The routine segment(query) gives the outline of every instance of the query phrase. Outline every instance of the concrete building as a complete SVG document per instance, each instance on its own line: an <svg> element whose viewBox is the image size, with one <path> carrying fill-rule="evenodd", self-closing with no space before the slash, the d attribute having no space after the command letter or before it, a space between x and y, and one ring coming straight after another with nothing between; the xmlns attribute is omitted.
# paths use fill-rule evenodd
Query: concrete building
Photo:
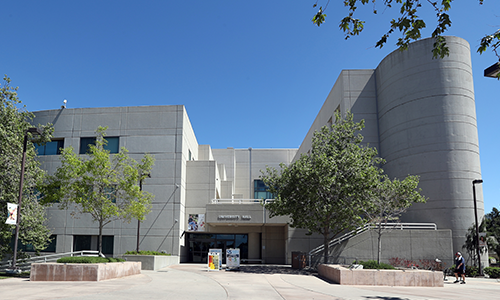
<svg viewBox="0 0 500 300"><path fill-rule="evenodd" d="M184 106L173 106L61 109L36 112L34 123L54 123L54 141L41 150L42 167L53 173L59 164L57 148L71 146L84 152L85 146L94 136L98 125L107 126L110 151L118 151L119 147L126 147L133 158L139 159L145 153L152 153L157 159L150 177L143 182L144 190L154 194L153 208L140 228L140 247L145 250L164 251L179 256L181 262L205 262L209 248L241 248L241 258L249 262L292 263L291 251L308 251L322 244L322 237L305 235L306 230L289 228L285 217L271 219L259 200L271 198L259 178L262 169L292 162L295 157L309 150L312 135L315 130L334 121L334 113L352 111L356 120L365 119L366 127L363 131L365 142L377 148L381 157L387 160L384 169L389 176L402 178L409 174L419 175L423 194L429 199L426 204L416 205L404 217L405 222L436 223L438 231L415 230L388 234L386 238L387 248L384 259L406 253L416 259L452 258L453 251L461 250L466 229L473 223L472 180L481 178L469 44L463 38L447 37L451 55L443 59L432 59L432 40L428 39L411 44L407 52L396 51L387 56L375 70L343 70L299 149L211 149L209 145L199 145ZM56 237L56 252L96 248L98 229L88 216L72 217L70 211L62 211L54 207L48 209L51 227ZM136 248L137 224L115 221L104 228L104 253L118 255ZM373 259L373 236L368 232L333 247L332 257L343 262L354 258ZM481 187L478 191L479 216L484 214Z"/></svg>

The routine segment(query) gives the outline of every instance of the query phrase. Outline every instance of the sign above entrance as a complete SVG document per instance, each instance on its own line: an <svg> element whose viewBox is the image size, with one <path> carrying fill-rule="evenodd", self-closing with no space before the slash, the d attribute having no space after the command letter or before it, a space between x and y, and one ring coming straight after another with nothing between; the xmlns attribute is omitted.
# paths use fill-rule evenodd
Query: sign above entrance
<svg viewBox="0 0 500 300"><path fill-rule="evenodd" d="M251 216L249 215L219 215L217 219L217 220L222 221L249 221L251 220Z"/></svg>

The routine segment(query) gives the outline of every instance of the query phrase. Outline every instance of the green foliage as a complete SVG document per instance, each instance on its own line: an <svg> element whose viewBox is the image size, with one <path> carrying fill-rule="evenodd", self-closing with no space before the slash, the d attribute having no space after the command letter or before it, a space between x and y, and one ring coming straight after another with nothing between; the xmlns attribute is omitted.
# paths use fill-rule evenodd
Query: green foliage
<svg viewBox="0 0 500 300"><path fill-rule="evenodd" d="M376 157L377 153L376 149L362 146L361 144L363 138L359 132L364 126L364 122L354 123L352 114L348 113L343 120L337 112L335 124L330 128L324 127L315 133L312 140L312 147L309 153L305 154L288 166L281 164L281 171L269 167L261 178L275 196L275 201L266 205L271 217L285 215L291 218L290 226L307 229L312 233L317 233L323 235L325 248L324 259L326 264L328 251L328 241L346 230L353 229L368 221L361 217L362 209L368 205L371 195L370 191L378 185L380 171L377 165L383 161Z"/></svg>
<svg viewBox="0 0 500 300"><path fill-rule="evenodd" d="M497 208L493 207L492 212L485 215L485 224L488 237L495 237L493 238L488 238L487 241L489 249L493 250L500 258L500 244L497 242L500 241L500 212Z"/></svg>
<svg viewBox="0 0 500 300"><path fill-rule="evenodd" d="M137 251L133 250L135 251L128 251L124 254L127 255L156 255L171 256L171 254L154 251L140 250L138 254Z"/></svg>
<svg viewBox="0 0 500 300"><path fill-rule="evenodd" d="M428 26L423 18L419 17L419 13L422 9L422 1L434 11L436 16L436 26L433 31L431 36L435 39L434 47L432 51L434 58L442 58L449 55L449 49L446 44L443 34L451 27L452 23L449 13L453 0L430 1L414 0L409 0L405 1L399 0L344 0L343 5L347 8L348 12L347 16L343 17L340 22L339 27L345 34L345 39L358 35L363 31L365 22L355 17L359 7L369 4L372 8L372 13L377 15L377 3L381 5L384 12L390 11L394 4L396 13L398 17L392 19L389 24L389 29L377 42L375 46L381 48L386 44L388 39L395 31L401 33L396 44L400 50L406 50L410 42L415 41L421 38L421 31ZM490 47L500 60L500 56L497 51L500 46L500 31L496 31L494 34L486 35L481 41L478 51L480 54ZM325 12L330 0L326 0L325 8L320 7L319 11L314 16L312 20L315 25L319 26L325 22L326 15ZM483 0L478 0L479 4L483 4ZM312 6L316 7L319 0Z"/></svg>
<svg viewBox="0 0 500 300"><path fill-rule="evenodd" d="M367 261L359 261L358 263L362 265L363 265L363 269L396 269L393 266L385 263L378 263L378 262L374 260L371 260Z"/></svg>
<svg viewBox="0 0 500 300"><path fill-rule="evenodd" d="M426 202L425 197L420 194L421 190L418 188L419 180L418 176L409 176L402 180L396 179L392 180L385 175L381 175L381 181L372 189L372 198L369 205L362 207L364 217L368 219L372 223L376 225L375 231L377 232L378 240L377 262L380 262L381 250L381 237L384 232L393 229L387 225L397 223L399 218L409 207L415 203L421 203Z"/></svg>
<svg viewBox="0 0 500 300"><path fill-rule="evenodd" d="M474 266L470 266L468 265L466 266L465 275L468 277L474 277L480 274L479 273L478 267Z"/></svg>
<svg viewBox="0 0 500 300"><path fill-rule="evenodd" d="M487 267L483 270L485 274L489 275L490 278L500 278L500 268L498 267Z"/></svg>
<svg viewBox="0 0 500 300"><path fill-rule="evenodd" d="M97 263L120 262L125 262L125 260L123 259L117 258L97 257L83 256L80 256L76 257L64 257L57 260L57 263L90 263L88 264Z"/></svg>
<svg viewBox="0 0 500 300"><path fill-rule="evenodd" d="M467 230L465 237L466 239L464 244L462 247L463 250L467 251L468 257L467 262L470 258L472 264L477 265L477 250L476 252L477 246L476 240L477 238L475 226L474 222L471 227ZM485 228L485 223L484 218L483 220L479 226L479 232L484 232ZM481 248L479 253L485 253L485 249Z"/></svg>
<svg viewBox="0 0 500 300"><path fill-rule="evenodd" d="M152 168L155 159L150 155L145 155L139 163L128 156L128 152L125 148L121 148L120 152L112 155L103 147L107 142L105 138L107 128L99 127L97 133L96 145L90 145L89 155L77 155L71 147L64 148L61 155L61 165L51 177L50 175L42 189L44 195L43 202L48 203L58 203L60 209L75 208L77 212L90 214L93 220L99 224L99 251L102 251L102 228L114 220L122 220L129 222L133 219L144 220L146 214L150 211L153 195L140 189L138 185L139 181L147 176Z"/></svg>
<svg viewBox="0 0 500 300"><path fill-rule="evenodd" d="M4 258L6 254L12 254L10 243L16 226L5 224L7 217L7 203L18 203L20 174L23 149L24 137L28 128L33 127L30 123L34 116L21 102L17 95L18 88L9 86L11 81L6 75L0 85L0 220L0 259ZM42 250L49 244L50 230L44 226L46 220L44 208L37 203L36 187L42 180L45 174L39 167L32 142L41 143L49 141L53 130L50 124L37 126L44 131L41 136L33 136L28 132L28 139L25 166L19 237L20 243L33 245L36 252ZM22 252L17 257L23 257Z"/></svg>

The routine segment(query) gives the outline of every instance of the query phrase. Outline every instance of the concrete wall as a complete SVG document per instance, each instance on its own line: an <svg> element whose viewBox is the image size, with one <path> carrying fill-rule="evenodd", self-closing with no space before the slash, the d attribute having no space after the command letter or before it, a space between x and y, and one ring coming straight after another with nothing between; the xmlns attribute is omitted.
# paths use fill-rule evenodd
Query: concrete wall
<svg viewBox="0 0 500 300"><path fill-rule="evenodd" d="M390 177L402 178L410 174L420 176L420 185L424 195L429 198L427 203L413 206L403 219L408 222L432 222L438 224L439 228L453 229L454 250L459 251L464 243L466 230L474 223L472 181L481 177L475 105L469 43L462 39L455 37L447 37L447 45L450 50L450 56L443 59L433 59L431 51L434 40L427 39L411 44L407 52L396 51L387 56L377 68L376 75L380 141L380 155L388 161L383 168ZM482 191L479 184L477 192L479 217L484 215Z"/></svg>
<svg viewBox="0 0 500 300"><path fill-rule="evenodd" d="M64 138L64 147L72 146L78 152L81 137L93 137L98 126L108 126L107 136L119 136L120 146L128 149L131 157L139 161L145 153L153 154L156 160L150 177L143 181L143 189L155 195L152 205L152 210L141 225L140 237L141 249L158 251L163 250L178 256L180 244L179 235L184 230L182 221L185 202L185 166L189 149L196 158L198 154L198 146L187 115L183 106L156 106L150 107L87 108L77 109L63 109L35 112L34 124L54 123L54 138ZM98 227L87 214L72 216L73 210L61 210L56 205L47 209L49 218L48 226L57 237L57 252L68 252L73 250L73 235L98 235ZM137 222L126 223L121 221L114 221L104 227L103 234L114 236L114 255L122 255L126 250L135 250L137 237ZM49 174L54 172L60 164L58 155L39 156L42 166Z"/></svg>
<svg viewBox="0 0 500 300"><path fill-rule="evenodd" d="M450 56L440 59L432 59L433 39L424 39L411 44L407 51L395 51L387 56L379 65L376 70L346 70L342 71L311 127L295 157L310 150L313 133L323 126L331 124L334 120L333 115L337 109L343 114L350 109L356 120L365 119L364 143L377 148L380 156L388 162L383 167L385 172L392 178L403 178L409 175L419 175L422 192L428 199L427 203L414 205L401 219L406 222L427 222L436 223L439 229L451 229L453 233L453 247L455 251L461 250L464 243L466 230L472 225L474 217L473 207L472 180L481 178L477 127L469 44L463 39L456 37L447 37L447 45L450 50ZM477 185L478 213L481 218L484 214L484 209L481 185ZM289 247L296 248L293 235L290 241Z"/></svg>

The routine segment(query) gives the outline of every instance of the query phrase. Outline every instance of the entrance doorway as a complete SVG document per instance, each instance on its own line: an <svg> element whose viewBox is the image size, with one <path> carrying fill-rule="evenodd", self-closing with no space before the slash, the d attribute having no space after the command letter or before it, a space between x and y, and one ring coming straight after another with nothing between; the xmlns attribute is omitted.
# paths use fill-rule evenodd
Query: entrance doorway
<svg viewBox="0 0 500 300"><path fill-rule="evenodd" d="M189 253L188 262L197 263L207 263L207 260L209 249L222 249L222 263L226 264L226 249L233 248L240 248L240 259L248 259L248 234L214 234L192 233L187 233L187 245L189 245Z"/></svg>

